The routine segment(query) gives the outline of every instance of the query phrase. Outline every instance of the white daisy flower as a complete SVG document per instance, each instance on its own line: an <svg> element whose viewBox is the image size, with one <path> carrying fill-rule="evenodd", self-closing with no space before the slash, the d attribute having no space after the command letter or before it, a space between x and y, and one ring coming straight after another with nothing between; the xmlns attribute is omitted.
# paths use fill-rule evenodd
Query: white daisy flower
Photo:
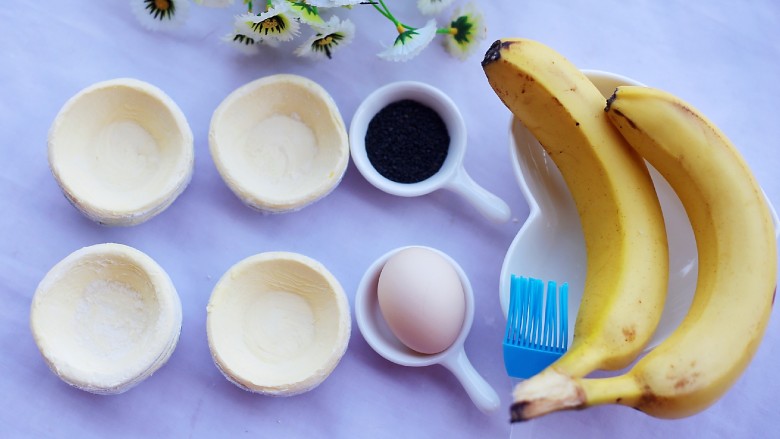
<svg viewBox="0 0 780 439"><path fill-rule="evenodd" d="M243 53L249 55L256 54L258 51L259 42L249 36L235 32L232 32L221 39Z"/></svg>
<svg viewBox="0 0 780 439"><path fill-rule="evenodd" d="M218 8L222 8L234 5L234 0L193 0L198 4L207 7Z"/></svg>
<svg viewBox="0 0 780 439"><path fill-rule="evenodd" d="M358 4L366 0L307 0L306 3L312 6L326 8L333 8L337 7L350 6Z"/></svg>
<svg viewBox="0 0 780 439"><path fill-rule="evenodd" d="M314 58L318 59L331 58L334 51L349 44L353 39L355 32L355 26L349 19L342 21L334 16L323 26L313 28L318 32L308 39L300 46L295 50L295 54L299 56Z"/></svg>
<svg viewBox="0 0 780 439"><path fill-rule="evenodd" d="M245 13L236 18L236 27L238 32L249 36L255 39L284 41L288 41L294 38L298 35L300 27L300 23L289 14L289 5L285 2L276 4L265 12L259 14Z"/></svg>
<svg viewBox="0 0 780 439"><path fill-rule="evenodd" d="M300 1L289 3L291 14L300 21L311 26L321 26L325 25L325 22L319 13L318 7L310 4L311 3Z"/></svg>
<svg viewBox="0 0 780 439"><path fill-rule="evenodd" d="M468 3L463 7L455 11L451 22L449 26L449 32L444 39L444 45L448 52L464 61L486 37L486 28L483 16L480 10L472 3Z"/></svg>
<svg viewBox="0 0 780 439"><path fill-rule="evenodd" d="M453 3L453 0L418 0L417 6L420 11L425 15L434 15L439 13L451 4Z"/></svg>
<svg viewBox="0 0 780 439"><path fill-rule="evenodd" d="M131 0L131 9L143 27L153 31L174 29L180 26L186 19L188 15L190 5L188 0Z"/></svg>
<svg viewBox="0 0 780 439"><path fill-rule="evenodd" d="M399 28L399 34L392 46L381 52L377 55L382 59L390 61L407 61L418 55L421 51L427 47L437 34L437 27L434 20L429 20L424 27L412 29Z"/></svg>
<svg viewBox="0 0 780 439"><path fill-rule="evenodd" d="M280 41L275 38L268 38L260 36L259 34L253 33L243 26L242 27L238 27L232 32L224 36L222 40L226 42L231 43L238 48L241 49L240 45L249 46L253 43L255 47L248 52L253 54L255 49L259 49L259 46L279 47ZM246 52L244 49L239 51Z"/></svg>

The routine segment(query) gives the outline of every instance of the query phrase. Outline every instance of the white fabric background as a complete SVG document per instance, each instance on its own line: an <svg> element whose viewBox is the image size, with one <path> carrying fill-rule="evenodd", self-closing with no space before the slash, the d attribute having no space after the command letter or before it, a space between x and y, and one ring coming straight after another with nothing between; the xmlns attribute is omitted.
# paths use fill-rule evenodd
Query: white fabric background
<svg viewBox="0 0 780 439"><path fill-rule="evenodd" d="M488 38L466 63L450 58L436 42L411 63L391 64L374 57L393 38L393 29L366 5L348 13L358 26L357 41L328 62L309 62L285 52L268 51L247 59L219 42L236 10L216 10L193 6L190 21L176 33L151 33L139 27L126 1L4 2L0 11L0 199L3 211L0 220L0 437L509 437L510 383L503 370L500 343L504 327L497 294L499 270L506 249L529 212L508 162L508 112L490 90L479 63L491 41L508 36L532 37L555 47L580 67L613 71L681 95L714 120L739 147L775 206L780 204L777 101L780 96L780 6L773 0L691 2L681 1L480 1L488 23ZM473 363L500 394L503 406L490 416L477 411L455 379L443 367L407 368L389 364L370 349L354 324L348 352L329 379L311 393L289 398L265 397L244 392L224 379L212 363L205 336L205 307L214 284L231 265L249 255L268 250L297 251L319 260L340 280L354 306L354 292L365 268L387 250L412 243L440 248L458 261L469 275L477 296L476 315L466 349ZM211 113L230 90L259 77L278 72L297 73L316 80L332 94L348 124L361 99L377 87L395 80L422 80L442 89L460 105L470 132L466 168L476 180L511 204L514 220L499 226L490 224L454 194L441 192L415 199L395 198L372 188L351 164L341 185L330 196L299 212L267 217L243 206L222 182L208 154L207 133ZM122 242L148 253L170 273L183 302L184 324L180 342L169 363L141 385L120 396L97 396L68 387L49 371L29 334L29 305L36 285L55 263L77 248L103 242ZM196 164L192 184L165 213L133 228L103 228L85 219L63 198L46 164L46 138L49 125L66 99L96 81L127 76L146 80L165 90L183 109L195 134ZM778 426L776 369L780 361L780 320L775 312L755 359L730 392L706 412L680 421L661 421L624 407L612 406L558 414L516 426L517 437L768 437ZM389 2L402 17L417 17L410 2Z"/></svg>

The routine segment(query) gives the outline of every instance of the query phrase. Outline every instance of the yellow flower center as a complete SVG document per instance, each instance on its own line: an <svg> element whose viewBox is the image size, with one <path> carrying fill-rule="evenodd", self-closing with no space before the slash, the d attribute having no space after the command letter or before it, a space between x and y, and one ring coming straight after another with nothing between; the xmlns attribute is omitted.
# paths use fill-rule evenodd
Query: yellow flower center
<svg viewBox="0 0 780 439"><path fill-rule="evenodd" d="M262 24L263 29L274 29L278 28L278 23L277 18L273 17L263 21Z"/></svg>
<svg viewBox="0 0 780 439"><path fill-rule="evenodd" d="M170 9L171 5L169 0L154 0L154 4L157 9L159 10L166 11Z"/></svg>
<svg viewBox="0 0 780 439"><path fill-rule="evenodd" d="M329 46L333 41L332 35L331 37L330 35L317 41L316 44L322 46Z"/></svg>

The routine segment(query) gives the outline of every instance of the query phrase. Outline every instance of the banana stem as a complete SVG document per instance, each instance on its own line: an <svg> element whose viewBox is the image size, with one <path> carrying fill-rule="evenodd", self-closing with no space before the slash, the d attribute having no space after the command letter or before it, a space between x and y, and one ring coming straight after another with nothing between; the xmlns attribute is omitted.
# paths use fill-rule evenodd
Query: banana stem
<svg viewBox="0 0 780 439"><path fill-rule="evenodd" d="M518 384L513 391L513 402L510 409L512 422L524 421L556 411L567 409L583 408L585 404L585 394L580 387L577 379L558 372L552 369L547 369L539 374Z"/></svg>
<svg viewBox="0 0 780 439"><path fill-rule="evenodd" d="M592 406L606 404L618 404L634 407L638 406L647 395L633 375L628 374L606 378L591 379L577 378L560 373L552 369L548 369L529 379L518 384L513 391L513 402L511 406L511 422L523 421L557 411L571 409L580 409Z"/></svg>

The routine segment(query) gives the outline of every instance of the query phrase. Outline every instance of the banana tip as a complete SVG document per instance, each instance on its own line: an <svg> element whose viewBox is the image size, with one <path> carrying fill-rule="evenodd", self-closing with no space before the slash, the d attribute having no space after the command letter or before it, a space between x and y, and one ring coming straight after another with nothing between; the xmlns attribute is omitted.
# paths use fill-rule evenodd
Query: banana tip
<svg viewBox="0 0 780 439"><path fill-rule="evenodd" d="M617 98L618 87L617 89L616 87L614 91L612 94L606 101L606 105L604 109L605 113L609 111L613 103Z"/></svg>
<svg viewBox="0 0 780 439"><path fill-rule="evenodd" d="M584 407L586 399L584 392L574 377L549 369L529 379L518 383L513 392L513 402L510 407L510 421L514 423L529 420L559 410L579 408Z"/></svg>
<svg viewBox="0 0 780 439"><path fill-rule="evenodd" d="M513 423L526 421L531 418L527 415L525 409L528 404L525 402L518 402L511 405L510 410L510 422Z"/></svg>
<svg viewBox="0 0 780 439"><path fill-rule="evenodd" d="M501 50L514 43L510 41L495 40L487 51L481 63L483 67L487 66L487 65L500 59L501 57Z"/></svg>

